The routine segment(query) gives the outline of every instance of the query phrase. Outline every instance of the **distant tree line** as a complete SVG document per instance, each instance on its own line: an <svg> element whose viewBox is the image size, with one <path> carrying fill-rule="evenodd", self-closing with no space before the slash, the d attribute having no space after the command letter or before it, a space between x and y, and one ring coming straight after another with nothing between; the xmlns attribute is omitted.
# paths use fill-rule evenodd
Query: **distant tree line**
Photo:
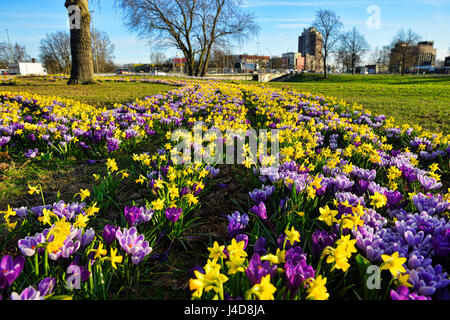
<svg viewBox="0 0 450 320"><path fill-rule="evenodd" d="M25 47L16 42L15 44L10 46L7 42L0 42L0 67L4 68L11 64L15 64L21 62L30 62L31 58L27 52Z"/></svg>
<svg viewBox="0 0 450 320"><path fill-rule="evenodd" d="M72 67L72 62L70 38L69 32L65 31L58 31L47 35L40 41L40 60L44 65L49 73L60 73L69 74ZM116 66L113 60L114 58L114 46L110 40L106 32L101 31L94 29L91 33L93 64L93 69L95 73L107 73L115 71Z"/></svg>
<svg viewBox="0 0 450 320"><path fill-rule="evenodd" d="M354 27L348 31L342 31L343 24L337 14L331 10L318 10L312 25L323 37L318 39L322 48L321 57L324 67L324 77L327 78L327 67L330 56L334 54L336 63L342 66L343 72L348 72L355 73L357 64L361 62L364 56L371 51L371 47L363 35ZM380 48L376 47L369 58L369 63L376 65L387 66L391 71L400 71L403 76L407 70L417 62L418 50L415 48L420 40L420 36L410 29L406 30L401 28L389 44ZM393 70L393 65L397 67Z"/></svg>

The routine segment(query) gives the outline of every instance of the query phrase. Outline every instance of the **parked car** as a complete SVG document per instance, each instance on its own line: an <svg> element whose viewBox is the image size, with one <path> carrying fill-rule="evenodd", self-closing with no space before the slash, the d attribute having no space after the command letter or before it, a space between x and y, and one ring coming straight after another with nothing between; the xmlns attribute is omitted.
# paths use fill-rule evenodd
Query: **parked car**
<svg viewBox="0 0 450 320"><path fill-rule="evenodd" d="M132 74L127 70L129 69L118 69L116 72L116 74L121 75L127 75Z"/></svg>
<svg viewBox="0 0 450 320"><path fill-rule="evenodd" d="M0 75L9 75L9 70L5 69L0 69Z"/></svg>

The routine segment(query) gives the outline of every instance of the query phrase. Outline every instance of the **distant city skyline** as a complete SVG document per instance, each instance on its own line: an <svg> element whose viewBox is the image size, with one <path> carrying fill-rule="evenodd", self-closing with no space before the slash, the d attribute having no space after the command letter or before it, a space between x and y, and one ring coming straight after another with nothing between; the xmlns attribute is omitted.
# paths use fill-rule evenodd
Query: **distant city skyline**
<svg viewBox="0 0 450 320"><path fill-rule="evenodd" d="M256 54L278 56L290 51L296 52L298 48L298 38L305 28L311 27L316 11L320 9L332 9L340 16L344 26L343 30L350 30L354 25L365 36L372 49L389 44L400 29L411 29L420 35L422 41L434 41L434 46L437 50L437 59L442 60L449 55L450 39L450 0L375 0L371 1L357 0L329 1L283 1L245 0L242 5L254 14L261 29L259 35L240 45L230 48L234 54ZM0 0L0 42L7 41L6 28L12 43L18 43L25 46L28 53L32 58L38 58L40 41L47 34L62 30L69 30L67 13L61 0L47 0L43 1L27 0L16 1ZM121 11L114 7L112 0L101 1L101 6L91 6L94 27L107 33L115 47L114 54L116 64L139 63L149 63L152 48L147 40L140 39L124 25ZM168 59L180 55L174 48L162 51Z"/></svg>

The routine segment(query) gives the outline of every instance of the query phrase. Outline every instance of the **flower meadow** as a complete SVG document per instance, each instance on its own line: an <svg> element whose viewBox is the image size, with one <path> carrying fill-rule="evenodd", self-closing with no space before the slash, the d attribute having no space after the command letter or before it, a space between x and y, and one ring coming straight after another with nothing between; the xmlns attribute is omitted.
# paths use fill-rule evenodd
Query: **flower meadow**
<svg viewBox="0 0 450 320"><path fill-rule="evenodd" d="M92 187L80 190L70 201L47 202L42 186L28 182L28 196L41 199L40 205L1 208L2 237L0 247L0 295L3 300L76 299L122 299L133 287L145 291L147 278L173 253L172 247L188 249L186 245L196 227L205 224L200 213L210 191L218 186L227 192L227 186L221 179L227 165L192 161L188 155L177 161L173 156L179 137L173 134L177 129L193 130L199 122L205 138L200 143L188 134L194 153L205 154L219 134L226 141L235 141L226 131L276 130L280 147L276 154L257 154L256 160L244 140L244 163L233 165L235 177L248 191L232 212L224 212L222 207L215 208L217 217L222 216L226 237L211 236L202 245L203 262L185 271L186 299L263 300L448 300L450 239L449 136L406 124L399 127L383 115L374 115L362 108L336 99L257 85L208 80L167 78L135 80L176 85L174 90L111 108L97 108L71 100L22 93L0 92L0 151L33 161L73 157L92 163L102 163L103 169L92 176ZM113 199L122 188L134 188L141 196L118 208L120 215L110 215ZM121 166L123 156L129 158L128 166ZM131 81L127 79L112 78L104 81Z"/></svg>

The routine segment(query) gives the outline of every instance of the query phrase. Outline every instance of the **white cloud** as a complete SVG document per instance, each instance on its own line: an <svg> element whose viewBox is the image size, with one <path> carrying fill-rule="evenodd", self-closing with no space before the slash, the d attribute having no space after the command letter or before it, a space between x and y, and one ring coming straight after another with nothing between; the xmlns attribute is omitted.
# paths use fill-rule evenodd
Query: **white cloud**
<svg viewBox="0 0 450 320"><path fill-rule="evenodd" d="M363 1L359 0L351 1L272 1L250 0L246 0L242 5L242 7L256 7L279 6L284 6L307 7L311 7L332 6L357 6L369 4L374 1ZM430 0L428 1L434 1Z"/></svg>
<svg viewBox="0 0 450 320"><path fill-rule="evenodd" d="M279 24L275 25L275 28L284 29L302 28L310 26L310 24L302 23L291 23L289 24Z"/></svg>

